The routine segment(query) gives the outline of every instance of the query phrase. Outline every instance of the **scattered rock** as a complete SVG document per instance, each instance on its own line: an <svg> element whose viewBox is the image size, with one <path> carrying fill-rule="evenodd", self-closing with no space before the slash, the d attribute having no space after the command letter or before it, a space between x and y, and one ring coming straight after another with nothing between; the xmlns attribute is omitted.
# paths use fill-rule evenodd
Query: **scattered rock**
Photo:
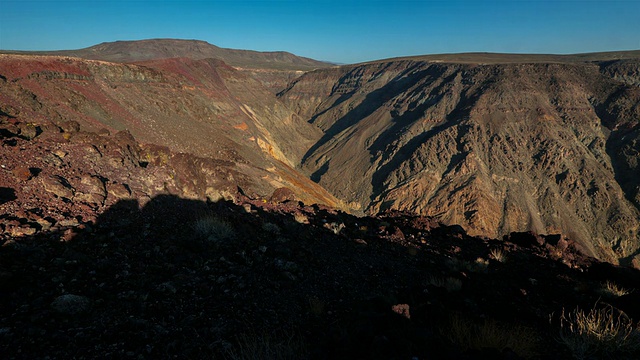
<svg viewBox="0 0 640 360"><path fill-rule="evenodd" d="M91 302L89 298L83 296L71 294L66 294L57 297L51 304L51 307L56 311L62 314L69 315L75 315L83 313L89 310L91 306Z"/></svg>
<svg viewBox="0 0 640 360"><path fill-rule="evenodd" d="M12 174L19 180L23 181L27 181L31 179L32 178L32 174L29 168L25 166L18 166L12 170Z"/></svg>

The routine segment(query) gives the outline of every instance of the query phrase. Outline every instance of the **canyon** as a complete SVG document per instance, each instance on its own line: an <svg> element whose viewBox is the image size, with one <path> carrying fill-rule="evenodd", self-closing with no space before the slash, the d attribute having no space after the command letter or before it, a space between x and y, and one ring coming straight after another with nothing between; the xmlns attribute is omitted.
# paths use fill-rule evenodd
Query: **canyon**
<svg viewBox="0 0 640 360"><path fill-rule="evenodd" d="M562 234L578 241L589 255L613 262L629 263L640 252L640 178L638 170L640 102L639 51L574 55L461 54L390 59L355 65L336 66L280 52L264 53L219 48L204 42L162 39L133 42L104 43L87 49L34 54L2 54L2 115L34 122L77 121L83 131L127 131L142 143L167 146L171 151L227 161L227 165L245 176L237 183L254 194L268 195L277 188L288 187L304 202L328 204L358 214L374 214L389 210L400 210L433 217L447 224L462 226L469 234L497 238L519 230L546 234ZM179 192L197 198L219 198L230 191L202 181Z"/></svg>

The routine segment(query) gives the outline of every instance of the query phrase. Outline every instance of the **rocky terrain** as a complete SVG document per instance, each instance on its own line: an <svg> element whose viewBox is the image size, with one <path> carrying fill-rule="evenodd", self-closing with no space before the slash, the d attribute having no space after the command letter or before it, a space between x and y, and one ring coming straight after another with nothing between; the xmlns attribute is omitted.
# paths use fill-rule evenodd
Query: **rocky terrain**
<svg viewBox="0 0 640 360"><path fill-rule="evenodd" d="M434 219L395 211L372 217L356 217L328 207L300 203L290 189L280 188L267 197L246 196L242 174L235 173L233 163L174 153L166 148L138 143L128 132L98 134L79 130L76 123L36 125L5 117L0 125L0 351L5 359L129 358L324 359L333 358L408 359L481 359L636 358L640 353L640 333L637 329L640 271L604 263L585 255L582 247L567 237L514 233L501 240L470 236L457 226L445 226ZM193 199L194 188L211 177L229 179L215 188L226 189L227 198L214 201ZM617 331L599 339L576 331L582 315Z"/></svg>
<svg viewBox="0 0 640 360"><path fill-rule="evenodd" d="M563 233L581 243L590 254L609 261L628 263L639 252L640 186L638 172L640 101L638 52L568 56L499 56L495 54L463 54L457 63L450 56L398 59L307 72L277 96L292 109L325 133L305 154L301 165L310 177L352 206L371 214L390 209L432 216L447 224L459 224L472 235L500 237L514 231L534 231L540 233Z"/></svg>

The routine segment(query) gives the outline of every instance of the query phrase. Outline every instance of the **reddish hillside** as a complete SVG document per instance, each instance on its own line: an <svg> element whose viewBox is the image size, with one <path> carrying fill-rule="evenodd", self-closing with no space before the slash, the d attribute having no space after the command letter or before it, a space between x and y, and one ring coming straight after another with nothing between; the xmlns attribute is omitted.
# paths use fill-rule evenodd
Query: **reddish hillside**
<svg viewBox="0 0 640 360"><path fill-rule="evenodd" d="M295 187L291 185L291 173L305 150L318 135L318 130L305 122L275 99L273 95L256 81L217 60L170 59L153 61L139 65L110 63L58 57L0 55L0 97L2 114L35 124L59 124L72 120L80 124L81 130L91 132L128 130L138 141L166 146L172 151L194 154L199 156L233 162L237 170L250 178L261 179L253 182L255 192L265 195L280 187L291 186L302 200L336 205L337 201L329 194L303 176L296 174Z"/></svg>
<svg viewBox="0 0 640 360"><path fill-rule="evenodd" d="M165 39L148 39L150 40L108 42L82 49L73 50L30 52L13 52L17 53L79 57L81 58L114 62L131 62L171 58L184 57L197 60L211 58L221 60L235 67L256 69L299 70L310 70L332 66L332 64L294 55L285 51L263 52L221 48L203 41L195 40Z"/></svg>

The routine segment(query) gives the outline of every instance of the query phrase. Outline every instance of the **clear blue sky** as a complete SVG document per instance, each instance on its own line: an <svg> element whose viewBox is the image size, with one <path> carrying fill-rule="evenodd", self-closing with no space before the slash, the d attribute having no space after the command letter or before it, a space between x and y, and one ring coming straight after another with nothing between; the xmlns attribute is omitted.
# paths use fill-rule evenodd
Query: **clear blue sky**
<svg viewBox="0 0 640 360"><path fill-rule="evenodd" d="M531 1L513 0L491 1L432 1L428 0L356 1L269 0L237 1L108 1L0 0L0 50L43 50L76 49L110 41L155 38L200 39L221 47L267 51L282 50L308 57L342 63L350 63L399 56L457 52L568 53L640 49L640 0L617 1L613 0L592 1L576 0Z"/></svg>

